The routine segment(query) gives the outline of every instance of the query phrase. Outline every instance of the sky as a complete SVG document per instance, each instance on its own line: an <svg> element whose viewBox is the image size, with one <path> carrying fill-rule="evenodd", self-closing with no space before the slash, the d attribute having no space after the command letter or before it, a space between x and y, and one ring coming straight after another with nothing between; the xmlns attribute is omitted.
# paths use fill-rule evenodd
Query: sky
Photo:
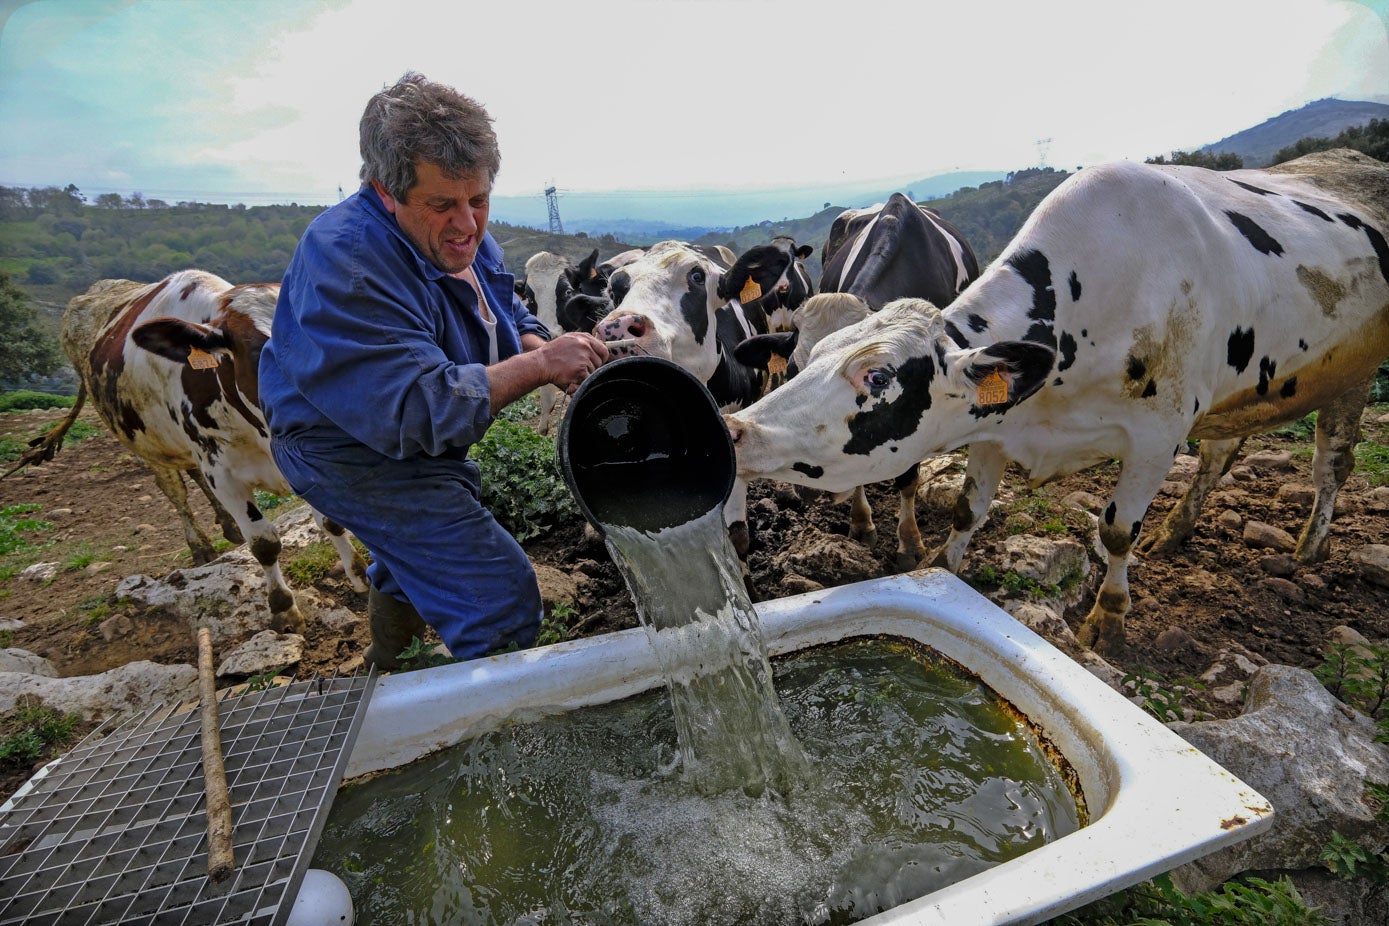
<svg viewBox="0 0 1389 926"><path fill-rule="evenodd" d="M1389 103L1389 0L831 0L49 0L0 0L0 186L77 186L89 200L106 191L177 201L326 204L358 186L357 124L368 97L412 69L474 97L492 114L503 154L496 195L539 195L548 184L570 191L722 189L917 178L957 170L1012 170L1043 164L1066 168L1197 148L1324 96Z"/></svg>

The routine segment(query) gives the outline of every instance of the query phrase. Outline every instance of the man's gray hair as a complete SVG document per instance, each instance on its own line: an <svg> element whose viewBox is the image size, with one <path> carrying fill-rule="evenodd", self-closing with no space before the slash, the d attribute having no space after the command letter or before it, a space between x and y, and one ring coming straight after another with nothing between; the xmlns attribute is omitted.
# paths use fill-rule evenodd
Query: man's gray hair
<svg viewBox="0 0 1389 926"><path fill-rule="evenodd" d="M450 179L486 172L489 182L493 182L500 166L500 154L490 115L481 104L445 85L431 81L412 70L371 98L364 111L359 128L362 163L360 175L363 182L378 180L392 198L403 202L417 180L415 166L420 161L435 164Z"/></svg>

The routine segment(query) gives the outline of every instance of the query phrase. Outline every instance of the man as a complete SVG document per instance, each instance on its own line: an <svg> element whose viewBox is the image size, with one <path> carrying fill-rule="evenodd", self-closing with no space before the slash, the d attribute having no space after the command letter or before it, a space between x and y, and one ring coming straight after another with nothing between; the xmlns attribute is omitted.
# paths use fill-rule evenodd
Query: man
<svg viewBox="0 0 1389 926"><path fill-rule="evenodd" d="M584 333L553 338L516 296L498 245L486 231L491 188L501 161L489 114L474 100L412 72L368 101L360 125L363 185L356 194L321 214L307 229L285 274L269 342L260 357L260 400L270 426L272 455L296 493L357 536L372 554L368 609L372 640L365 659L383 669L397 668L399 652L429 624L457 658L473 658L509 645L533 644L543 611L534 571L524 551L480 503L479 468L467 455L501 408L548 382L570 392L608 357L603 343Z"/></svg>

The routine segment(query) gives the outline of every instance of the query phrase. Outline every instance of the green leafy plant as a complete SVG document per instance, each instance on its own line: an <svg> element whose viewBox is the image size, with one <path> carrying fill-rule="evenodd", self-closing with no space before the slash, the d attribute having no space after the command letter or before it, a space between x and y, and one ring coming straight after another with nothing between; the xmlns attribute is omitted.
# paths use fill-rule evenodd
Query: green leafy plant
<svg viewBox="0 0 1389 926"><path fill-rule="evenodd" d="M1301 419L1284 425L1270 432L1273 436L1300 441L1308 441L1314 438L1317 416L1317 412L1313 411Z"/></svg>
<svg viewBox="0 0 1389 926"><path fill-rule="evenodd" d="M262 490L255 490L253 494L256 506L263 512L269 512L290 502L295 496L282 496Z"/></svg>
<svg viewBox="0 0 1389 926"><path fill-rule="evenodd" d="M450 664L455 661L451 656L437 651L436 644L427 643L419 637L412 637L408 646L399 653L400 671L410 671Z"/></svg>
<svg viewBox="0 0 1389 926"><path fill-rule="evenodd" d="M1334 874L1346 880L1362 877L1382 883L1389 879L1389 861L1384 853L1374 853L1338 832L1333 832L1330 843L1323 847L1320 857L1325 866Z"/></svg>
<svg viewBox="0 0 1389 926"><path fill-rule="evenodd" d="M268 690L275 686L275 679L285 671L284 667L276 669L249 677L246 682L246 692L250 693Z"/></svg>
<svg viewBox="0 0 1389 926"><path fill-rule="evenodd" d="M55 753L72 742L81 719L75 715L62 713L32 698L25 698L0 721L0 731L5 732L0 738L0 766L28 766Z"/></svg>
<svg viewBox="0 0 1389 926"><path fill-rule="evenodd" d="M1169 875L1165 874L1051 921L1060 926L1325 926L1329 921L1303 901L1290 879L1282 877L1276 883L1253 877L1226 882L1212 891L1186 895L1174 886Z"/></svg>
<svg viewBox="0 0 1389 926"><path fill-rule="evenodd" d="M1347 705L1364 713L1376 721L1378 742L1389 742L1389 653L1389 646L1334 644L1328 648L1322 664L1312 670L1320 682L1336 697ZM1363 878L1382 883L1389 882L1389 850L1373 851L1333 831L1330 842L1321 850L1321 861L1332 873L1344 879ZM1367 780L1364 784L1366 800L1377 804L1376 820L1389 823L1389 784Z"/></svg>
<svg viewBox="0 0 1389 926"><path fill-rule="evenodd" d="M1354 448L1356 472L1360 473L1371 485L1378 486L1389 485L1389 446L1372 441L1363 441Z"/></svg>
<svg viewBox="0 0 1389 926"><path fill-rule="evenodd" d="M544 535L563 519L577 516L577 508L559 471L553 442L524 425L498 418L471 451L482 471L482 502L505 528L520 542Z"/></svg>
<svg viewBox="0 0 1389 926"><path fill-rule="evenodd" d="M1135 697L1139 698L1142 709L1159 720L1165 723L1184 719L1182 710L1186 692L1178 688L1167 685L1160 675L1143 668L1139 668L1132 672L1124 675L1120 682L1124 689L1132 691Z"/></svg>
<svg viewBox="0 0 1389 926"><path fill-rule="evenodd" d="M283 568L286 576L294 583L302 585L312 585L326 577L339 561L336 550L330 543L323 541L310 544L300 549L285 563Z"/></svg>
<svg viewBox="0 0 1389 926"><path fill-rule="evenodd" d="M552 604L549 612L542 620L537 636L536 646L544 646L569 640L569 626L576 613L572 605L562 602Z"/></svg>
<svg viewBox="0 0 1389 926"><path fill-rule="evenodd" d="M54 525L50 522L25 516L39 510L40 505L29 503L8 506L0 510L0 556L18 552L34 546L22 536L23 533L51 530Z"/></svg>
<svg viewBox="0 0 1389 926"><path fill-rule="evenodd" d="M502 409L498 415L498 419L514 422L521 422L535 418L540 414L540 407L536 394L532 393L525 396Z"/></svg>
<svg viewBox="0 0 1389 926"><path fill-rule="evenodd" d="M75 396L62 396L29 390L21 389L0 394L0 412L6 412L37 409L71 408L75 401Z"/></svg>

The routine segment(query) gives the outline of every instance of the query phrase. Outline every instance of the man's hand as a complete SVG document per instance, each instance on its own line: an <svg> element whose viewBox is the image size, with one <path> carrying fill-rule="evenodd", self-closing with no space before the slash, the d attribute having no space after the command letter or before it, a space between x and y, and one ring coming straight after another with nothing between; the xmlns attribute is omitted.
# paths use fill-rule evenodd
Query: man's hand
<svg viewBox="0 0 1389 926"><path fill-rule="evenodd" d="M546 381L572 395L581 383L609 358L606 344L589 334L580 332L568 332L540 347L536 351L543 356Z"/></svg>

